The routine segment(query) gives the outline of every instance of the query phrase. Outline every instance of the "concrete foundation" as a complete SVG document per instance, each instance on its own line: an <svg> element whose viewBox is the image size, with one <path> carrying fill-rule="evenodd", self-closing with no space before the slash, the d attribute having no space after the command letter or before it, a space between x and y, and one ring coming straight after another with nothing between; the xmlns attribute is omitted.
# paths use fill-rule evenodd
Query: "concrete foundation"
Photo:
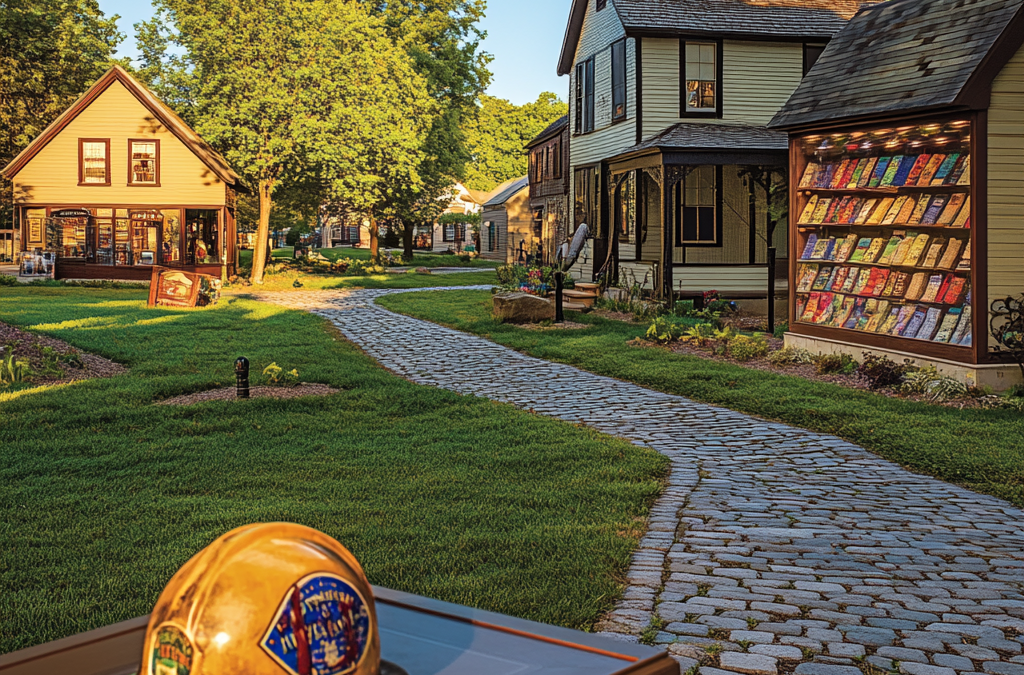
<svg viewBox="0 0 1024 675"><path fill-rule="evenodd" d="M941 359L923 357L915 353L874 348L828 339L785 333L785 347L805 349L815 354L848 354L861 361L865 353L887 356L890 360L898 362L909 361L918 366L934 365L939 373L956 379L970 386L987 387L998 393L1023 382L1019 368L1015 363L985 364L972 365Z"/></svg>

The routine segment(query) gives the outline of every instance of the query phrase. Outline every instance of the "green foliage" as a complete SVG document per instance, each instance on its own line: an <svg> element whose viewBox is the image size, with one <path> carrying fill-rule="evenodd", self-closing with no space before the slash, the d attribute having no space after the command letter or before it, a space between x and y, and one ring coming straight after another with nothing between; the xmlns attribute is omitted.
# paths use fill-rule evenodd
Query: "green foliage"
<svg viewBox="0 0 1024 675"><path fill-rule="evenodd" d="M715 337L715 328L713 324L709 323L697 323L689 328L684 335L685 340L693 343L698 346L704 347L710 344Z"/></svg>
<svg viewBox="0 0 1024 675"><path fill-rule="evenodd" d="M0 286L14 286L18 284L18 281L16 276L4 274L0 273Z"/></svg>
<svg viewBox="0 0 1024 675"><path fill-rule="evenodd" d="M906 364L896 363L888 359L888 357L865 353L863 361L857 370L858 375L867 381L871 389L876 389L895 386L900 384L908 369Z"/></svg>
<svg viewBox="0 0 1024 675"><path fill-rule="evenodd" d="M12 347L8 346L6 350L7 353L0 362L0 385L4 385L24 382L30 376L31 372L28 362L17 358Z"/></svg>
<svg viewBox="0 0 1024 675"><path fill-rule="evenodd" d="M687 333L684 326L665 317L657 317L647 331L645 335L649 339L664 344L666 344L677 340Z"/></svg>
<svg viewBox="0 0 1024 675"><path fill-rule="evenodd" d="M817 356L814 360L816 372L821 375L830 374L850 374L857 371L859 365L855 359L850 355L845 353L834 353Z"/></svg>
<svg viewBox="0 0 1024 675"><path fill-rule="evenodd" d="M299 384L299 374L296 368L286 372L276 362L272 362L261 371L266 385L271 386L293 386Z"/></svg>
<svg viewBox="0 0 1024 675"><path fill-rule="evenodd" d="M466 122L467 146L474 160L467 173L465 184L471 189L490 190L504 182L526 175L528 168L528 157L524 149L525 145L552 123L568 112L568 106L553 93L543 92L535 102L517 106L506 100L486 95L481 96L481 104L476 116Z"/></svg>
<svg viewBox="0 0 1024 675"><path fill-rule="evenodd" d="M798 365L814 363L815 356L810 351L801 348L788 347L772 352L768 356L770 364L776 367L781 367L789 365Z"/></svg>
<svg viewBox="0 0 1024 675"><path fill-rule="evenodd" d="M785 334L789 330L789 326L788 322L784 322L776 327L773 332L773 336L777 339L783 339Z"/></svg>
<svg viewBox="0 0 1024 675"><path fill-rule="evenodd" d="M737 335L730 340L728 345L729 355L733 358L739 361L744 362L767 355L769 348L767 340L763 334L756 332L753 336Z"/></svg>
<svg viewBox="0 0 1024 675"><path fill-rule="evenodd" d="M930 399L940 402L965 398L970 395L970 390L967 385L953 378L941 375L933 364L910 370L904 376L900 388L901 392L908 394L927 395Z"/></svg>

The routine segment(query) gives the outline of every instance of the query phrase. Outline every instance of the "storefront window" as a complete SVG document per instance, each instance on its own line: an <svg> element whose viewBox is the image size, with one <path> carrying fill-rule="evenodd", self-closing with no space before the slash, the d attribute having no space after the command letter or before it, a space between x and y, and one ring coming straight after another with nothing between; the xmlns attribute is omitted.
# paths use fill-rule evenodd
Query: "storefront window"
<svg viewBox="0 0 1024 675"><path fill-rule="evenodd" d="M972 344L971 291L971 218L970 123L964 119L943 123L884 128L844 134L809 135L798 140L801 151L797 196L799 262L795 280L796 322L820 327L966 346Z"/></svg>
<svg viewBox="0 0 1024 675"><path fill-rule="evenodd" d="M187 264L213 264L221 262L220 253L220 245L219 210L186 210L186 248Z"/></svg>
<svg viewBox="0 0 1024 675"><path fill-rule="evenodd" d="M130 230L131 236L130 241L129 264L142 265L151 265L156 264L158 256L158 248L161 238L160 233L163 216L159 211L131 211L130 216Z"/></svg>
<svg viewBox="0 0 1024 675"><path fill-rule="evenodd" d="M163 217L162 240L160 256L160 264L166 265L177 264L181 262L181 229L180 210L164 210L162 213Z"/></svg>
<svg viewBox="0 0 1024 675"><path fill-rule="evenodd" d="M114 264L119 265L133 265L132 258L130 231L130 222L127 209L117 209L114 224Z"/></svg>

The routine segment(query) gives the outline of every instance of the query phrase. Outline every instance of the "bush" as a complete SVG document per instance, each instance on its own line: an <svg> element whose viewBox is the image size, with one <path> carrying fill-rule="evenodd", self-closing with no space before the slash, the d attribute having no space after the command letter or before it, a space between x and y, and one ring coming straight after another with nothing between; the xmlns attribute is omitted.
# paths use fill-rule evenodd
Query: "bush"
<svg viewBox="0 0 1024 675"><path fill-rule="evenodd" d="M958 380L940 374L935 366L927 365L906 374L900 387L900 391L906 394L912 394L927 395L930 399L940 402L968 397L971 393L970 388Z"/></svg>
<svg viewBox="0 0 1024 675"><path fill-rule="evenodd" d="M769 362L776 367L781 367L789 365L806 364L814 363L815 356L808 350L799 348L788 347L776 351L769 354Z"/></svg>
<svg viewBox="0 0 1024 675"><path fill-rule="evenodd" d="M12 275L0 274L0 286L15 286L18 282L16 277Z"/></svg>
<svg viewBox="0 0 1024 675"><path fill-rule="evenodd" d="M789 326L788 322L784 322L775 328L773 332L773 336L777 339L783 339L785 333L789 331Z"/></svg>
<svg viewBox="0 0 1024 675"><path fill-rule="evenodd" d="M657 317L647 331L645 336L649 339L664 344L669 343L679 339L684 333L683 326L664 317Z"/></svg>
<svg viewBox="0 0 1024 675"><path fill-rule="evenodd" d="M899 385L908 370L908 365L896 363L890 360L885 356L881 356L865 353L863 362L857 370L859 376L868 382L870 389L876 389Z"/></svg>
<svg viewBox="0 0 1024 675"><path fill-rule="evenodd" d="M687 330L683 338L699 346L706 346L713 340L715 333L715 329L712 323L698 323Z"/></svg>
<svg viewBox="0 0 1024 675"><path fill-rule="evenodd" d="M756 333L751 337L740 335L736 336L730 340L728 348L730 356L736 360L744 362L756 358L763 357L768 353L769 347L767 340L763 333Z"/></svg>
<svg viewBox="0 0 1024 675"><path fill-rule="evenodd" d="M819 356L815 361L816 372L819 374L850 374L857 370L858 364L854 358L848 354L843 353L841 354L827 354Z"/></svg>

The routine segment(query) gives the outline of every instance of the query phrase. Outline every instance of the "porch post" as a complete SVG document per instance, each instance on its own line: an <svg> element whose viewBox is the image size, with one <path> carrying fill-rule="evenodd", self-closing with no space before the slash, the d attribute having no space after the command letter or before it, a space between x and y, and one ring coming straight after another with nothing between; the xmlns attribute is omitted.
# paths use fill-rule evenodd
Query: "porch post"
<svg viewBox="0 0 1024 675"><path fill-rule="evenodd" d="M662 278L661 283L663 299L667 302L667 306L671 309L674 305L673 274L674 228L674 193L677 182L673 182L669 176L668 168L663 165L662 170L664 178L662 182L661 235L662 250L661 254Z"/></svg>

